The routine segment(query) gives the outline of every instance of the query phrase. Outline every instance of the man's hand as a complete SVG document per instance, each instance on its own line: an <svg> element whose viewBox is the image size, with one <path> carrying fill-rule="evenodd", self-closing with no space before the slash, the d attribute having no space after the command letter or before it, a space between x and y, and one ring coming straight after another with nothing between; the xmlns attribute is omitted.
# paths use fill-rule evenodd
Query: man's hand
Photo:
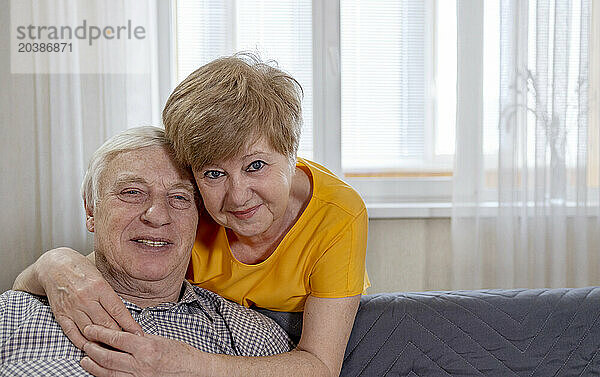
<svg viewBox="0 0 600 377"><path fill-rule="evenodd" d="M15 284L15 289L30 291L27 287L34 286L41 287L48 298L52 310L57 321L67 336L76 347L82 349L87 341L82 334L85 327L91 324L95 324L116 330L121 328L126 331L134 333L142 333L141 327L132 317L119 297L105 280L92 262L78 252L67 248L57 248L49 251L42 255L31 268L23 272ZM31 283L27 281L36 280Z"/></svg>
<svg viewBox="0 0 600 377"><path fill-rule="evenodd" d="M81 360L81 366L87 371L97 377L144 376L190 376L194 374L192 364L199 365L202 352L182 342L150 334L136 335L91 324L84 329L84 336L92 341L85 344L83 350L88 355Z"/></svg>

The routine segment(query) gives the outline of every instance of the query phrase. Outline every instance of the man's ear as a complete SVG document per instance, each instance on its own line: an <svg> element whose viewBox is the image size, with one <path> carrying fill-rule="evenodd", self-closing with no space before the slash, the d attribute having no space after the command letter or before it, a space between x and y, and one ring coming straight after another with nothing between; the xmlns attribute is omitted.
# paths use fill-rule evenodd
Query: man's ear
<svg viewBox="0 0 600 377"><path fill-rule="evenodd" d="M94 228L94 222L93 207L89 206L86 199L85 201L84 199L84 206L86 213L86 227L89 232L94 233L95 229Z"/></svg>

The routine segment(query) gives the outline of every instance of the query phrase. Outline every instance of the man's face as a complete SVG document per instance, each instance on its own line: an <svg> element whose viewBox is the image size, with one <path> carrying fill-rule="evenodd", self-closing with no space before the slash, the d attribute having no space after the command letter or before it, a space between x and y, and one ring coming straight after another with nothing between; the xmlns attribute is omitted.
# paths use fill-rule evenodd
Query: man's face
<svg viewBox="0 0 600 377"><path fill-rule="evenodd" d="M189 261L191 251L195 238L198 216L191 174L176 165L165 148L156 146L117 154L109 163L100 178L99 200L87 222L88 230L95 232L94 249L109 271L113 278L137 281L155 282L164 280L172 283L183 280Z"/></svg>

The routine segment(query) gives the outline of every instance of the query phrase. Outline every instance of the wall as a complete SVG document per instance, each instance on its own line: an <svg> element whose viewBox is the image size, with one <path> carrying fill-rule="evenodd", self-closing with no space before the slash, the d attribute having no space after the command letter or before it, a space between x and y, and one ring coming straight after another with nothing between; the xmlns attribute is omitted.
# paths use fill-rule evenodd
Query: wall
<svg viewBox="0 0 600 377"><path fill-rule="evenodd" d="M429 219L371 219L369 223L369 233L367 255L367 269L372 285L366 293L404 291L452 290L452 263L451 222L449 218L433 218ZM600 240L599 225L595 220L588 223L587 236L591 245L597 245L590 248L587 257L588 263L587 280L583 285L600 286ZM571 216L567 220L567 287L574 287L582 285L576 283L576 275L583 273L574 269L575 234L586 230L578 229ZM495 272L493 266L495 243L495 228L489 223L482 228L490 230L482 245L482 249L488 252L484 255L485 267L485 275L493 277ZM486 288L514 288L506 287L486 286ZM532 285L523 288L540 288ZM549 282L545 287L552 287Z"/></svg>
<svg viewBox="0 0 600 377"><path fill-rule="evenodd" d="M369 223L369 233L367 255L367 270L372 284L367 293L402 291L446 290L450 289L451 279L449 268L452 262L450 231L450 220L446 218L440 219L371 219Z"/></svg>
<svg viewBox="0 0 600 377"><path fill-rule="evenodd" d="M415 291L449 289L450 285L450 276L447 266L451 264L450 219L397 219L391 220L371 219L370 224L367 257L367 268L372 284L367 293L390 291ZM22 212L20 216L3 214L0 218L7 227L2 228L3 247L0 251L0 263L3 267L3 272L0 278L0 292L11 288L14 279L20 271L33 262L41 252L41 241L37 238L28 235L38 233L35 210L26 210L31 224L10 224L10 219L24 217ZM3 179L16 180L16 178L2 174ZM29 195L24 187L22 201ZM25 153L16 155L25 158ZM28 206L19 206L23 210Z"/></svg>
<svg viewBox="0 0 600 377"><path fill-rule="evenodd" d="M0 143L2 154L0 161L0 228L0 239L2 243L0 250L0 265L2 269L0 276L0 292L8 289L17 273L36 257L36 251L41 248L40 227L38 219L39 198L36 187L36 156L33 151L36 139L34 114L30 106L33 101L31 88L35 85L34 80L26 75L10 75L10 40L9 35L10 16L8 0L0 0L0 50ZM12 115L17 112L22 114L23 122L16 122Z"/></svg>
<svg viewBox="0 0 600 377"><path fill-rule="evenodd" d="M450 218L433 218L431 219L371 219L369 223L369 232L367 256L367 268L372 285L367 293L406 291L451 290L451 274L452 256ZM33 249L40 243L27 237L23 232L17 233L15 228L29 229L26 224L18 224L11 228L16 232L4 239L4 246L0 253L0 263L4 266L0 284L0 291L9 289L13 279L19 271L34 260L39 251ZM600 285L600 255L590 252L590 276L588 285ZM568 239L569 249L573 249L573 236L577 230L571 221L568 227ZM588 230L589 236L597 240L598 234L593 225ZM568 286L573 286L573 271L570 275ZM7 220L3 214L2 219ZM491 237L489 243L494 241Z"/></svg>

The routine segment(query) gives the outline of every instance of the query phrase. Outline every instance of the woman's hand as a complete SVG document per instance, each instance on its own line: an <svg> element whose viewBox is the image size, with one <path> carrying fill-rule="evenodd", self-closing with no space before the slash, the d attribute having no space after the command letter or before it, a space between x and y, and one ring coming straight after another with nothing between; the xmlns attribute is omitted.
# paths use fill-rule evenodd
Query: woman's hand
<svg viewBox="0 0 600 377"><path fill-rule="evenodd" d="M47 297L55 317L64 332L77 348L83 349L87 341L82 334L85 327L91 324L95 324L109 328L141 333L142 329L133 319L119 297L105 280L92 262L93 254L90 259L69 248L58 248L49 251L44 254L31 266L20 275L15 282L14 289L29 291L37 295L41 290Z"/></svg>
<svg viewBox="0 0 600 377"><path fill-rule="evenodd" d="M192 365L201 365L200 358L202 352L182 342L150 334L136 335L91 324L84 329L84 335L92 341L85 344L83 350L88 355L81 360L81 366L87 371L97 377L107 376L111 377L126 376L189 376L201 374L199 366L194 373ZM112 349L100 345L99 342L112 348Z"/></svg>
<svg viewBox="0 0 600 377"><path fill-rule="evenodd" d="M326 299L309 296L305 306L302 336L298 347L290 352L264 357L246 357L204 353L184 343L157 336L146 334L140 336L97 326L89 326L84 329L84 336L92 341L82 348L87 355L81 361L81 367L98 377L137 376L224 376L228 377L245 376L326 376L331 377L339 375L346 346L360 300L360 295L351 297L335 299Z"/></svg>

